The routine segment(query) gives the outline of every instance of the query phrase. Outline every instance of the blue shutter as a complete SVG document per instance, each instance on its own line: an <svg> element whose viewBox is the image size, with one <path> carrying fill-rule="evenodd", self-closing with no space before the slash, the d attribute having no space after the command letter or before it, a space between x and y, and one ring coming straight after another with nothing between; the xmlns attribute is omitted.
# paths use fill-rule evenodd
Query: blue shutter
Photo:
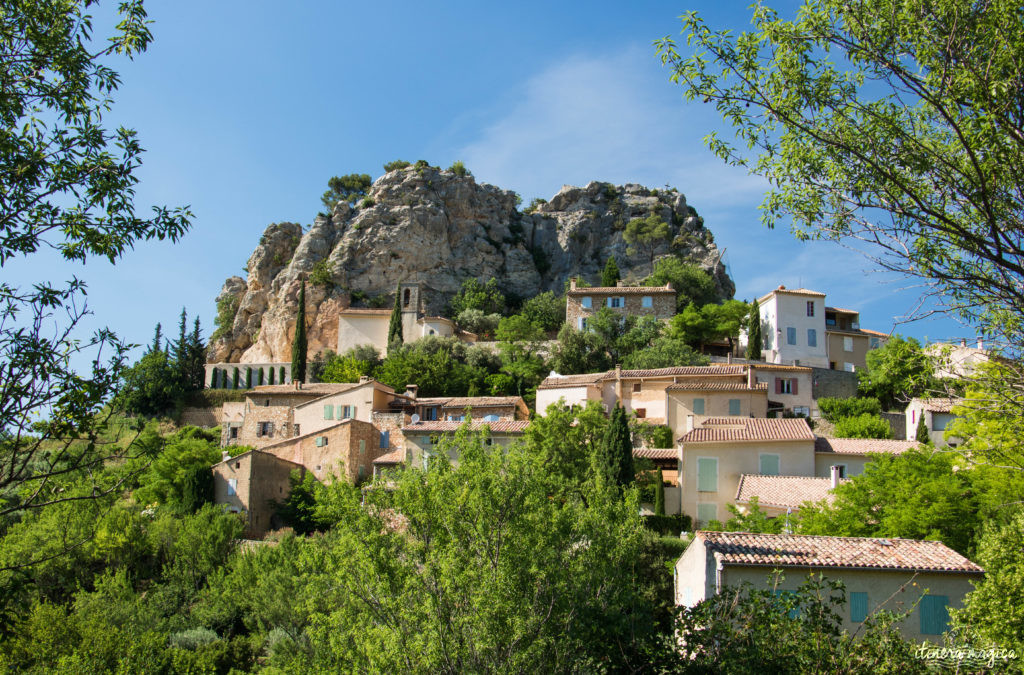
<svg viewBox="0 0 1024 675"><path fill-rule="evenodd" d="M779 475L780 469L780 460L779 455L771 454L760 455L760 474L765 475Z"/></svg>
<svg viewBox="0 0 1024 675"><path fill-rule="evenodd" d="M807 329L808 341L808 346L812 347L816 347L816 329Z"/></svg>
<svg viewBox="0 0 1024 675"><path fill-rule="evenodd" d="M703 415L705 412L704 398L699 398L695 399L694 398L693 409L694 414Z"/></svg>
<svg viewBox="0 0 1024 675"><path fill-rule="evenodd" d="M867 618L868 610L868 592L852 592L850 595L850 614L851 622L856 623L862 622Z"/></svg>
<svg viewBox="0 0 1024 675"><path fill-rule="evenodd" d="M717 492L718 482L718 477L717 473L718 463L716 458L697 458L697 489L701 492Z"/></svg>
<svg viewBox="0 0 1024 675"><path fill-rule="evenodd" d="M922 597L919 605L920 621L920 633L927 635L940 635L947 629L949 620L948 607L948 596L940 595L926 595Z"/></svg>
<svg viewBox="0 0 1024 675"><path fill-rule="evenodd" d="M380 433L380 447L385 449L389 448L389 436L390 430L385 430Z"/></svg>
<svg viewBox="0 0 1024 675"><path fill-rule="evenodd" d="M787 327L787 343L790 345L796 345L796 327Z"/></svg>
<svg viewBox="0 0 1024 675"><path fill-rule="evenodd" d="M740 416L741 403L740 399L729 399L729 416Z"/></svg>
<svg viewBox="0 0 1024 675"><path fill-rule="evenodd" d="M794 591L788 590L779 590L777 589L773 591L773 595L777 598L782 599L789 599L794 597L795 595ZM787 613L788 618L793 619L797 618L799 615L799 608L792 608Z"/></svg>
<svg viewBox="0 0 1024 675"><path fill-rule="evenodd" d="M324 406L324 420L333 420L333 407L330 403Z"/></svg>

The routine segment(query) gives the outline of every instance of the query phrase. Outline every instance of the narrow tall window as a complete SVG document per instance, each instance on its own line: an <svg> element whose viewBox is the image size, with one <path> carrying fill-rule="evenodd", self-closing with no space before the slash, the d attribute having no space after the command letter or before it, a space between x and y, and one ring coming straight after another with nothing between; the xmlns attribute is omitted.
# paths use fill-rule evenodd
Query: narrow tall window
<svg viewBox="0 0 1024 675"><path fill-rule="evenodd" d="M787 344L792 345L797 345L797 333L795 327L787 327Z"/></svg>
<svg viewBox="0 0 1024 675"><path fill-rule="evenodd" d="M693 413L699 415L705 414L705 402L703 398L695 398L693 404Z"/></svg>
<svg viewBox="0 0 1024 675"><path fill-rule="evenodd" d="M403 296L403 307L409 307L411 300L411 289L405 289Z"/></svg>
<svg viewBox="0 0 1024 675"><path fill-rule="evenodd" d="M717 492L718 484L718 462L717 458L697 458L697 488L699 492Z"/></svg>
<svg viewBox="0 0 1024 675"><path fill-rule="evenodd" d="M814 317L814 301L807 301L806 303L807 317Z"/></svg>
<svg viewBox="0 0 1024 675"><path fill-rule="evenodd" d="M868 612L868 592L850 592L850 604L851 622L856 623L862 622L867 618Z"/></svg>
<svg viewBox="0 0 1024 675"><path fill-rule="evenodd" d="M816 338L816 329L808 329L807 334L808 346L812 347L816 347L817 343Z"/></svg>

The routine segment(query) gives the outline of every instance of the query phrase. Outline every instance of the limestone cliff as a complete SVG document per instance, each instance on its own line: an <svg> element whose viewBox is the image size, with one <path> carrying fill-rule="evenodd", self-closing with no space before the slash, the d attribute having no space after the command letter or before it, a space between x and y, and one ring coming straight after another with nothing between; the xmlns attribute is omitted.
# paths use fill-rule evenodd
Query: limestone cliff
<svg viewBox="0 0 1024 675"><path fill-rule="evenodd" d="M734 290L709 230L680 192L648 189L632 183L621 187L595 181L582 188L567 186L531 214L518 211L516 193L431 167L410 167L384 174L372 185L367 198L355 206L339 202L330 217L319 215L306 233L295 223L269 225L247 264L248 279L228 278L218 298L222 325L210 346L209 357L212 362L268 362L289 360L300 280L306 277L309 354L337 345L337 312L353 303L377 300L379 306L391 307L387 297L400 282L420 281L428 312L439 315L467 277L496 278L505 294L525 298L550 289L561 293L568 277L578 275L595 284L608 257L614 254L624 280L640 280L651 271L648 253L629 254L622 235L627 221L659 212L671 228L671 236L655 250L656 257L673 253L710 271L722 298L732 297Z"/></svg>

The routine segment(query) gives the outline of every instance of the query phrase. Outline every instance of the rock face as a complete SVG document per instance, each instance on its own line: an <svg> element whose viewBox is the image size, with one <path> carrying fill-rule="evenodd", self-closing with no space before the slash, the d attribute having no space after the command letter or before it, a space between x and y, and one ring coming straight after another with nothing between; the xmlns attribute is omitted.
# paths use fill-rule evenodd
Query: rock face
<svg viewBox="0 0 1024 675"><path fill-rule="evenodd" d="M248 281L235 276L226 281L217 301L238 307L230 326L221 327L209 350L210 362L288 362L301 278L306 280L309 354L337 346L337 313L351 304L369 301L389 309L398 282L421 282L428 314L441 314L466 278L495 279L506 295L527 298L549 289L561 294L570 275L597 283L608 256L614 255L624 280L638 281L651 272L651 253L629 251L622 234L628 221L658 212L670 227L670 236L654 250L654 257L674 254L709 271L722 298L732 297L734 290L709 230L680 192L652 190L632 183L621 187L595 181L582 188L566 186L548 202L529 214L518 211L515 193L432 167L408 167L384 175L372 185L368 197L354 207L340 202L329 217L319 215L307 233L294 222L269 225L248 262Z"/></svg>

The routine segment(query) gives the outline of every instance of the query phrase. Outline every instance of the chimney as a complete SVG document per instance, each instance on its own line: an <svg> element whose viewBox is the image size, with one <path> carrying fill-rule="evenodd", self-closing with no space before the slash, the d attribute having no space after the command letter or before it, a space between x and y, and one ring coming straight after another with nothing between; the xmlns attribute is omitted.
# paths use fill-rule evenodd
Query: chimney
<svg viewBox="0 0 1024 675"><path fill-rule="evenodd" d="M220 461L226 461L230 459L230 455L228 451L224 450L226 451L222 451L222 460Z"/></svg>
<svg viewBox="0 0 1024 675"><path fill-rule="evenodd" d="M571 277L569 281L570 281L569 290L576 290L577 286L577 278L575 277Z"/></svg>
<svg viewBox="0 0 1024 675"><path fill-rule="evenodd" d="M407 384L404 395L415 400L418 394L418 385L414 384Z"/></svg>
<svg viewBox="0 0 1024 675"><path fill-rule="evenodd" d="M359 384L364 384L370 381L372 378L366 375L361 375L359 379Z"/></svg>
<svg viewBox="0 0 1024 675"><path fill-rule="evenodd" d="M756 382L755 371L754 367L751 365L747 365L747 384L749 388L753 388Z"/></svg>
<svg viewBox="0 0 1024 675"><path fill-rule="evenodd" d="M831 482L831 488L834 489L838 486L840 478L840 467L836 465L832 465L830 468Z"/></svg>
<svg viewBox="0 0 1024 675"><path fill-rule="evenodd" d="M621 280L617 280L616 285L618 288L624 287L624 281L620 279Z"/></svg>
<svg viewBox="0 0 1024 675"><path fill-rule="evenodd" d="M690 414L691 415L687 415L686 422L685 432L688 432L694 429L694 415Z"/></svg>
<svg viewBox="0 0 1024 675"><path fill-rule="evenodd" d="M727 359L726 363L731 365L732 361L732 352L730 351L727 355Z"/></svg>
<svg viewBox="0 0 1024 675"><path fill-rule="evenodd" d="M978 338L977 336L977 349L979 350L983 350L984 348L984 344L983 337L979 336Z"/></svg>

